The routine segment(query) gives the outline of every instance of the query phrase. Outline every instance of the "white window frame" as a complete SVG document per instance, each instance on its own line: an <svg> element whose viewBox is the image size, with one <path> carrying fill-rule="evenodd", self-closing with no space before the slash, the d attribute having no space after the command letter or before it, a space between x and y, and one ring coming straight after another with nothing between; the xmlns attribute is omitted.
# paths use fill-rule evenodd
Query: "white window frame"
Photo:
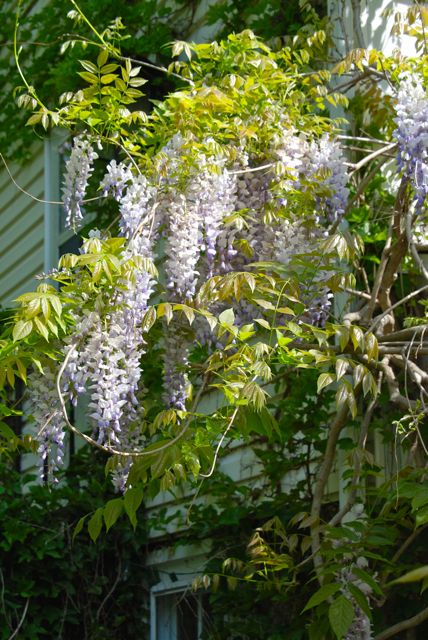
<svg viewBox="0 0 428 640"><path fill-rule="evenodd" d="M157 598L174 594L179 593L185 594L187 592L194 596L197 603L197 630L199 639L203 631L203 605L201 595L196 592L191 592L191 580L178 580L173 583L171 579L167 582L163 580L151 588L150 597L150 640L158 640L158 626L159 622L157 614ZM171 615L175 614L175 611L171 610ZM160 640L171 640L170 638L162 639Z"/></svg>

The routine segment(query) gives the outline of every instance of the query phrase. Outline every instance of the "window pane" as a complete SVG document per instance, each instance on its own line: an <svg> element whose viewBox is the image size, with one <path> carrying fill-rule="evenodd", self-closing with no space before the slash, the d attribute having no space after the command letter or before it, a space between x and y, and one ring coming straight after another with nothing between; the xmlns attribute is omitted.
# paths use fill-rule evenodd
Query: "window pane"
<svg viewBox="0 0 428 640"><path fill-rule="evenodd" d="M198 597L180 594L177 594L177 640L198 640Z"/></svg>
<svg viewBox="0 0 428 640"><path fill-rule="evenodd" d="M167 594L169 595L157 596L156 599L156 620L157 624L156 635L156 640L176 640L176 613L175 609L176 599L176 594Z"/></svg>

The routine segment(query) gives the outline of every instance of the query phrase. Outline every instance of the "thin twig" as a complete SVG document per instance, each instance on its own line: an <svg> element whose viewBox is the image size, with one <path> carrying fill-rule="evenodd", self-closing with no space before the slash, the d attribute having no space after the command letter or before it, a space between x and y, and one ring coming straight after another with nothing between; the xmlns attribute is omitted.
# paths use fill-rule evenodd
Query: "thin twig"
<svg viewBox="0 0 428 640"><path fill-rule="evenodd" d="M114 582L111 588L106 595L100 605L96 613L96 620L99 621L100 616L101 612L109 598L111 597L115 590L122 576L122 561L119 555L118 564L118 569L116 577Z"/></svg>
<svg viewBox="0 0 428 640"><path fill-rule="evenodd" d="M406 233L409 246L412 256L424 279L428 281L428 271L425 266L417 250L414 239L412 231L412 215L409 209L405 218L406 229Z"/></svg>
<svg viewBox="0 0 428 640"><path fill-rule="evenodd" d="M23 613L17 627L16 628L12 634L8 639L9 640L13 640L17 635L23 623L26 616L30 600L30 598L28 598L25 605L23 612Z"/></svg>
<svg viewBox="0 0 428 640"><path fill-rule="evenodd" d="M53 201L41 199L28 192L17 183L14 178L3 155L0 152L0 157L12 182L17 189L21 192L35 201L42 204L63 205L63 201ZM84 204L95 201L105 199L105 195L101 195L82 200L83 205Z"/></svg>
<svg viewBox="0 0 428 640"><path fill-rule="evenodd" d="M202 478L207 478L211 477L214 472L216 466L219 453L222 445L228 433L233 425L235 419L239 409L238 405L234 410L231 417L227 427L220 439L217 445L211 469L207 474L199 474Z"/></svg>
<svg viewBox="0 0 428 640"><path fill-rule="evenodd" d="M354 165L353 166L353 170L351 175L376 158L380 156L385 154L395 148L397 144L396 141L388 144L381 148L374 151L370 154Z"/></svg>
<svg viewBox="0 0 428 640"><path fill-rule="evenodd" d="M366 332L366 335L371 332L373 332L383 318L396 308L400 306L419 294L428 289L428 285L424 285L424 286L410 293L389 307L378 316L377 315L372 324ZM387 338L391 340L391 334L388 334Z"/></svg>
<svg viewBox="0 0 428 640"><path fill-rule="evenodd" d="M386 640L392 637L396 637L402 632L409 629L413 628L417 626L423 622L428 619L428 607L427 607L411 618L409 618L394 625L383 631L379 634L375 636L374 640Z"/></svg>
<svg viewBox="0 0 428 640"><path fill-rule="evenodd" d="M69 421L67 410L61 388L62 377L67 366L69 359L77 346L72 344L59 370L56 380L56 388L61 407L64 420L69 429L92 446L109 454L118 455L124 457L140 457L153 455L170 447L180 439L188 429L189 424L187 421L179 434L163 445L148 451L144 450L126 451L119 450L113 447L106 446L101 444L86 434L82 432Z"/></svg>

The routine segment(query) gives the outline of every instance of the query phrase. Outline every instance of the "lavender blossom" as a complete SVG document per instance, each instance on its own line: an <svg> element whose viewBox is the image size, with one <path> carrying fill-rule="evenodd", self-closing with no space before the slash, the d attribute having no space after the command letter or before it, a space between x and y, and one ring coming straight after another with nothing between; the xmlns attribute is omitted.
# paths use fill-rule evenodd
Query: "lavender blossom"
<svg viewBox="0 0 428 640"><path fill-rule="evenodd" d="M327 191L327 195L321 200L325 207L327 215L327 221L331 222L339 220L343 217L347 205L349 193L347 186L348 179L343 154L338 143L325 135L319 140L312 143L309 148L308 155L308 162L309 166L308 171L309 177L315 177L319 176L318 181L320 186Z"/></svg>
<svg viewBox="0 0 428 640"><path fill-rule="evenodd" d="M63 195L63 204L66 217L66 227L75 230L79 227L83 219L81 207L85 196L89 178L93 171L93 162L98 156L88 139L82 135L74 137L73 146L69 158L66 163L66 168L64 178L64 183L62 191Z"/></svg>
<svg viewBox="0 0 428 640"><path fill-rule="evenodd" d="M129 167L122 163L117 164L116 160L112 160L107 167L107 172L100 183L100 186L105 196L112 195L117 201L121 198L124 190L128 184L133 178L133 174Z"/></svg>
<svg viewBox="0 0 428 640"><path fill-rule="evenodd" d="M145 225L146 229L143 231L143 235L148 234L151 223L150 216L154 214L154 200L156 193L155 188L151 186L145 176L141 174L133 178L131 183L127 188L125 194L119 197L119 207L121 217L119 223L121 235L129 239L133 237L141 225Z"/></svg>
<svg viewBox="0 0 428 640"><path fill-rule="evenodd" d="M204 235L202 249L205 253L208 268L207 277L211 277L214 273L215 267L215 260L217 256L218 248L218 241L221 233L226 215L232 212L235 208L236 190L236 178L225 169L220 169L219 173L205 171L205 175L200 179L201 185L201 189L204 194L204 198L200 205L200 210L199 214L203 222L203 233Z"/></svg>
<svg viewBox="0 0 428 640"><path fill-rule="evenodd" d="M398 144L398 153L397 158L398 166L411 181L415 192L415 198L416 214L421 213L428 191L428 99L421 77L408 74L401 77L397 100L397 116L395 120L397 127L394 136Z"/></svg>
<svg viewBox="0 0 428 640"><path fill-rule="evenodd" d="M169 326L165 325L165 333L164 374L164 393L163 398L166 405L170 408L184 411L186 408L185 404L187 395L188 380L187 373L189 346L182 330L180 327L171 323Z"/></svg>
<svg viewBox="0 0 428 640"><path fill-rule="evenodd" d="M80 394L88 389L90 393L89 413L94 422L98 443L122 449L130 439L130 433L138 416L138 404L137 395L141 374L140 360L144 352L145 341L141 325L153 290L153 278L146 271L132 266L132 257L152 258L149 217L153 202L154 191L143 176L138 176L129 186L123 185L122 192L118 199L121 216L120 225L122 234L129 240L123 255L124 262L129 261L130 277L123 277L111 300L112 310L102 318L94 312L85 315L76 323L76 333L79 337L79 348L71 347L66 374L74 394Z"/></svg>
<svg viewBox="0 0 428 640"><path fill-rule="evenodd" d="M199 200L189 202L184 193L177 193L170 206L169 215L169 228L168 243L166 251L167 257L165 268L167 279L167 285L171 292L171 298L180 300L192 298L195 293L198 275L197 264L201 253L200 232L201 221L198 211Z"/></svg>
<svg viewBox="0 0 428 640"><path fill-rule="evenodd" d="M47 465L49 482L57 482L56 473L64 464L65 445L64 441L66 426L56 386L56 374L52 371L46 369L45 376L38 371L33 371L28 378L28 386L30 397L28 412L36 422L37 430L36 439L39 443L38 451L39 457L38 467L41 479L45 479L45 465ZM63 392L68 391L63 384Z"/></svg>

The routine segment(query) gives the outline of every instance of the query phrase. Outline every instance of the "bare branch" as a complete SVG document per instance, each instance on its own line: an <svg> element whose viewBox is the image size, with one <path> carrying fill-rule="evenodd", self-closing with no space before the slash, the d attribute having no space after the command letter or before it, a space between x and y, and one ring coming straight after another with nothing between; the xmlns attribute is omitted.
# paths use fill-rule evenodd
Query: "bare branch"
<svg viewBox="0 0 428 640"><path fill-rule="evenodd" d="M353 17L353 28L354 34L356 41L357 46L363 49L365 48L364 37L362 32L361 23L361 5L360 0L351 0L352 11Z"/></svg>
<svg viewBox="0 0 428 640"><path fill-rule="evenodd" d="M357 163L353 165L353 170L351 175L379 156L384 155L396 147L396 143L394 142L388 144L381 148L374 151L364 158Z"/></svg>
<svg viewBox="0 0 428 640"><path fill-rule="evenodd" d="M30 600L28 597L22 615L17 627L16 628L13 633L9 636L8 640L13 640L17 635L25 619L27 613Z"/></svg>
<svg viewBox="0 0 428 640"><path fill-rule="evenodd" d="M118 569L116 577L111 588L106 595L100 605L96 613L96 620L99 621L100 616L101 612L109 598L112 596L122 576L122 561L119 555L118 564Z"/></svg>
<svg viewBox="0 0 428 640"><path fill-rule="evenodd" d="M428 619L428 607L427 607L411 618L400 622L390 627L379 634L375 636L374 640L387 640L388 638L395 637L400 633L406 630L413 628L417 626L423 622Z"/></svg>
<svg viewBox="0 0 428 640"><path fill-rule="evenodd" d="M345 504L335 515L329 522L329 526L335 526L341 522L344 517L352 508L357 497L361 468L362 458L361 454L365 449L369 427L372 419L373 413L378 401L378 396L375 396L369 404L363 418L361 425L357 448L355 452L355 459L353 475L350 485L351 489ZM383 374L380 371L378 378L377 386L379 394L382 382Z"/></svg>
<svg viewBox="0 0 428 640"><path fill-rule="evenodd" d="M318 470L314 491L311 512L313 523L311 527L311 544L314 566L317 572L320 584L322 584L322 577L320 574L323 562L319 554L320 544L320 525L319 521L323 497L326 485L334 462L337 442L340 434L347 421L349 411L347 406L342 405L338 410L329 431L326 449L323 460Z"/></svg>
<svg viewBox="0 0 428 640"><path fill-rule="evenodd" d="M414 297L415 297L424 291L428 289L428 285L424 285L424 286L410 293L401 299L397 302L390 306L378 316L374 320L372 324L366 332L373 332L378 325L382 319L395 309L408 301ZM389 340L392 334L388 334Z"/></svg>
<svg viewBox="0 0 428 640"><path fill-rule="evenodd" d="M414 237L412 230L412 215L409 210L405 218L406 229L406 233L409 246L412 256L421 274L423 275L424 279L428 281L428 271L423 262L418 252L415 244Z"/></svg>

